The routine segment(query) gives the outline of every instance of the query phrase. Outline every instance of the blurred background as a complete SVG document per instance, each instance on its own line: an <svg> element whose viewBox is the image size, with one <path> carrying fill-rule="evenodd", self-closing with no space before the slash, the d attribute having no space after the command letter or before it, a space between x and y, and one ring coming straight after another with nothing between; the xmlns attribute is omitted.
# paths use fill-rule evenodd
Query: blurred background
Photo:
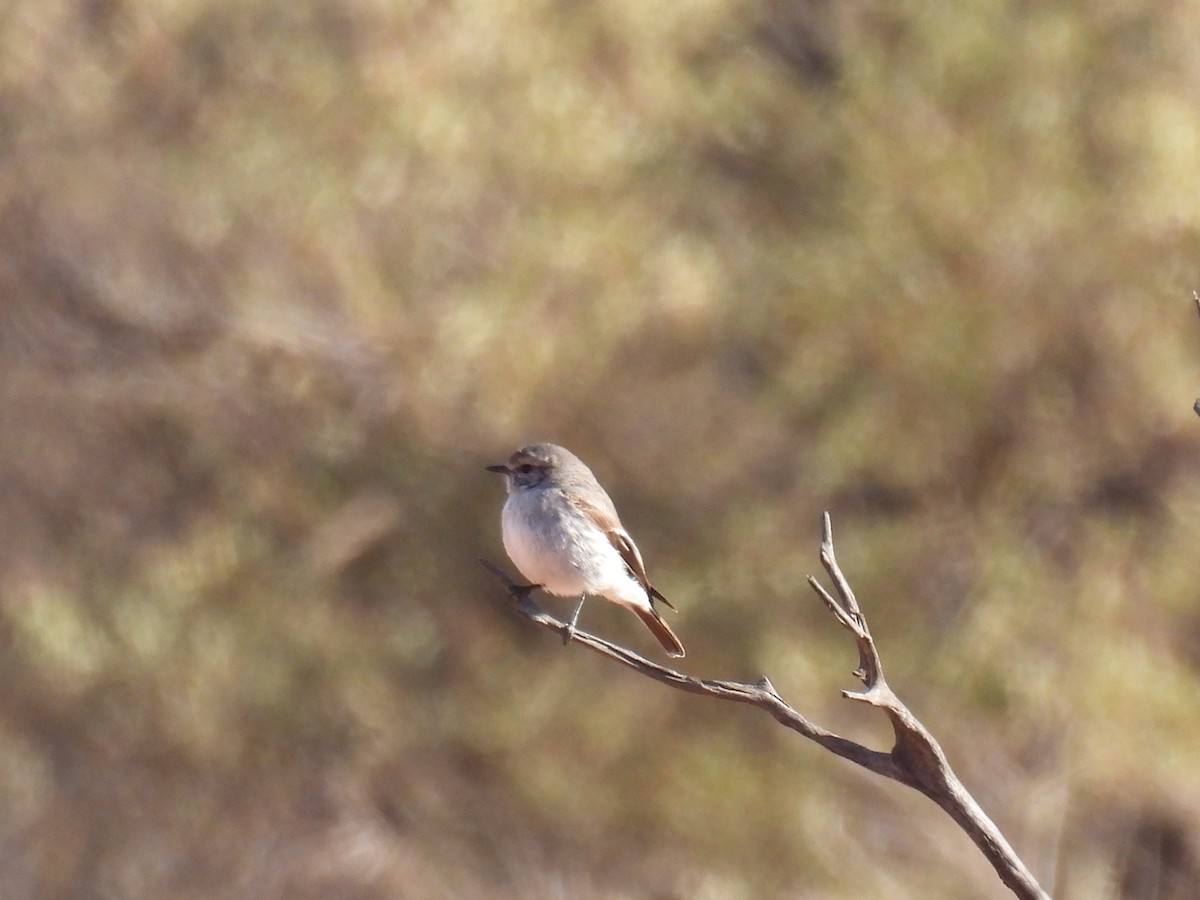
<svg viewBox="0 0 1200 900"><path fill-rule="evenodd" d="M1191 292L1200 287L1200 10L1183 3L867 3L842 0L511 2L9 0L0 11L0 855L6 898L988 898L1008 895L970 841L928 800L834 758L755 711L673 692L519 621L476 558L500 560L501 481L483 470L529 440L554 440L576 450L604 480L668 598L692 675L748 680L767 673L787 700L818 722L883 750L891 737L882 716L843 700L856 650L803 582L817 562L820 513L831 511L840 559L869 617L893 685L942 742L959 774L1046 887L1062 898L1185 898L1200 878L1200 529L1200 326ZM591 602L580 626L660 658L652 639L627 612Z"/></svg>

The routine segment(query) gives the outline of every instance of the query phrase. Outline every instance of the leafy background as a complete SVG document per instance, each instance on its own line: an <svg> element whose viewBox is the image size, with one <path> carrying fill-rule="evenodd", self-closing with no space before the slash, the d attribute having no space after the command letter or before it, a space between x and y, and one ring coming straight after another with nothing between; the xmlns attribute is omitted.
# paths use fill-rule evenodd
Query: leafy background
<svg viewBox="0 0 1200 900"><path fill-rule="evenodd" d="M380 0L9 0L0 10L0 850L7 897L151 898L796 897L998 897L1005 891L967 839L928 801L851 768L757 714L665 690L521 624L475 558L499 558L500 484L482 469L528 439L554 439L577 450L607 483L677 614L691 674L750 679L766 672L788 700L825 725L886 748L884 723L842 699L855 651L802 582L815 569L820 512L831 510L841 558L871 619L893 683L942 741L960 774L1045 884L1061 898L1185 898L1200 876L1200 476L1199 333L1191 292L1200 285L1200 16L1190 4L755 2L384 2ZM633 617L593 602L582 625L654 653Z"/></svg>

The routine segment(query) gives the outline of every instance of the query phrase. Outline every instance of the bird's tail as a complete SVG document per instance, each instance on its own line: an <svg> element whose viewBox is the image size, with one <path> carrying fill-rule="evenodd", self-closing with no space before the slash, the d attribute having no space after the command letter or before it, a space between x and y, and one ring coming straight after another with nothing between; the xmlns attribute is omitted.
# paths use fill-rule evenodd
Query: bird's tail
<svg viewBox="0 0 1200 900"><path fill-rule="evenodd" d="M674 657L685 657L685 650L681 642L660 614L652 608L635 607L633 610L654 635L669 656Z"/></svg>

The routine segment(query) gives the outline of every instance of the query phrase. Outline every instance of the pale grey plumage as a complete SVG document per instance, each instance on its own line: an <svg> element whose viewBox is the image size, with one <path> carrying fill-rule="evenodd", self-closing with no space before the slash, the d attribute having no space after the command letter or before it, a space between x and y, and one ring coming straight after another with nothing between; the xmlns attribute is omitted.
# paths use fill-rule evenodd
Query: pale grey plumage
<svg viewBox="0 0 1200 900"><path fill-rule="evenodd" d="M684 656L683 646L654 607L655 598L671 605L648 581L640 552L620 522L614 504L588 467L571 452L554 444L540 443L523 446L512 455L508 464L487 467L506 476L508 495L502 513L502 535L507 554L526 578L559 596L600 595L637 613L671 656Z"/></svg>

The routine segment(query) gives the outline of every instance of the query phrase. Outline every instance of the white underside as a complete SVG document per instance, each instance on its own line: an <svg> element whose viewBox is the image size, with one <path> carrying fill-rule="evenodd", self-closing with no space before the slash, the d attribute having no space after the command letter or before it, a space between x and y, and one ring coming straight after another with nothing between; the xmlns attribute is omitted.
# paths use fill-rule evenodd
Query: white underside
<svg viewBox="0 0 1200 900"><path fill-rule="evenodd" d="M554 594L564 596L597 595L631 608L652 609L647 592L633 577L617 549L610 543L605 533L581 512L567 502L558 489L538 487L510 493L502 511L502 535L506 552L525 578Z"/></svg>

